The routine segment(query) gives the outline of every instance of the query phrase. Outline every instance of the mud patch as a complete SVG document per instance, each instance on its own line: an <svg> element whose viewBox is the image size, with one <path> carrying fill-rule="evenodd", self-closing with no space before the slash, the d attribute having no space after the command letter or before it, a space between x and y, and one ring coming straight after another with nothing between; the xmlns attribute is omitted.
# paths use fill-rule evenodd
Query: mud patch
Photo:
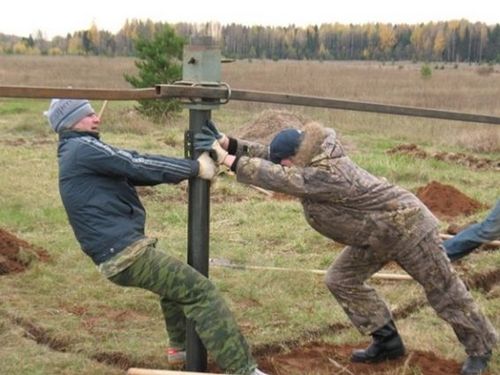
<svg viewBox="0 0 500 375"><path fill-rule="evenodd" d="M47 251L34 246L10 233L0 228L0 275L12 273L22 272L34 261L46 261L50 258Z"/></svg>
<svg viewBox="0 0 500 375"><path fill-rule="evenodd" d="M452 186L439 183L440 182L432 181L427 185L417 190L416 195L435 215L441 218L452 218L461 215L467 216L475 213L485 208L485 205L467 196Z"/></svg>
<svg viewBox="0 0 500 375"><path fill-rule="evenodd" d="M28 140L24 138L16 138L18 139L6 140L0 140L0 144L4 144L4 145L16 147L23 146L34 146L52 144L56 145L57 141L58 140L52 139L42 138L36 139L32 139Z"/></svg>
<svg viewBox="0 0 500 375"><path fill-rule="evenodd" d="M479 289L485 292L489 292L494 286L500 282L500 268L498 269L494 269L490 271L484 273L480 273L474 274L465 278L464 279L464 283L471 289Z"/></svg>
<svg viewBox="0 0 500 375"><path fill-rule="evenodd" d="M254 347L253 353L254 351L255 356L261 356L282 353L290 349L296 350L294 349L301 347L306 343L318 340L323 336L327 334L337 334L354 328L350 322L339 322L330 325L307 330L302 332L299 337L284 341L267 343ZM402 306L391 311L395 320L401 320L417 312L422 308L427 305L426 299L416 298Z"/></svg>
<svg viewBox="0 0 500 375"><path fill-rule="evenodd" d="M18 317L12 319L14 323L18 325L24 329L24 336L38 343L38 344L48 346L50 349L61 352L67 352L71 342L55 337L42 327L36 325L32 322L26 319Z"/></svg>
<svg viewBox="0 0 500 375"><path fill-rule="evenodd" d="M439 152L435 153L429 153L414 144L401 144L385 152L389 154L406 155L416 158L425 159L429 158L463 166L477 170L500 170L500 160L494 160L486 158L480 158L475 156L462 153Z"/></svg>
<svg viewBox="0 0 500 375"><path fill-rule="evenodd" d="M456 374L460 372L461 365L455 361L438 357L433 353L419 350L409 351L408 355L398 360L384 362L377 364L358 364L350 362L350 356L353 349L366 347L369 343L354 345L335 345L323 343L311 343L305 346L291 350L290 352L269 356L258 357L259 368L271 374L303 375L310 374L320 375L327 374L347 374L356 375L361 374L414 373L430 375L443 375Z"/></svg>

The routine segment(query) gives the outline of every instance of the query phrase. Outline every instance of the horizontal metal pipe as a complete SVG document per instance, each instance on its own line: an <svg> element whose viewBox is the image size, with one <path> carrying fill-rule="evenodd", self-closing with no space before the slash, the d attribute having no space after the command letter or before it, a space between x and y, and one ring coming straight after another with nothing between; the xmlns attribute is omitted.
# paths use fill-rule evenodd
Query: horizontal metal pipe
<svg viewBox="0 0 500 375"><path fill-rule="evenodd" d="M135 89L105 89L83 88L76 89L72 88L40 87L32 86L0 86L0 97L31 98L44 98L48 99L57 98L84 99L120 100L131 100L154 99L158 98L155 88Z"/></svg>
<svg viewBox="0 0 500 375"><path fill-rule="evenodd" d="M245 101L327 108L398 115L461 121L500 125L500 117L495 116L407 106L394 105L310 96L296 95L280 93L245 90L230 90L225 87L210 87L167 84L165 85L158 85L154 88L136 89L85 89L15 86L0 86L0 97L37 98L79 98L109 100L135 100L177 98L207 100L211 99Z"/></svg>
<svg viewBox="0 0 500 375"><path fill-rule="evenodd" d="M378 103L365 102L308 96L260 92L254 91L232 90L231 97L232 100L249 101L307 106L358 111L409 116L431 118L470 122L486 123L500 125L500 117L478 114L466 113L406 106L380 104Z"/></svg>

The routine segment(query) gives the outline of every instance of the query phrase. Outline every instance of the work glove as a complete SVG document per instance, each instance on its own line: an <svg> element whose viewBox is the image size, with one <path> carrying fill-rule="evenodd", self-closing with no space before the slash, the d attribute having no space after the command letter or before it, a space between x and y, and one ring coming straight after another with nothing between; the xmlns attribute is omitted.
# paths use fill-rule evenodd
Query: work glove
<svg viewBox="0 0 500 375"><path fill-rule="evenodd" d="M228 149L227 148L229 144L229 138L223 133L218 130L215 124L212 120L208 120L202 128L202 132L208 135L212 135L224 149Z"/></svg>
<svg viewBox="0 0 500 375"><path fill-rule="evenodd" d="M229 152L225 151L216 139L215 139L213 135L209 135L205 133L197 133L194 138L195 138L194 145L196 151L205 152L209 152L211 157L219 164L223 164L224 161Z"/></svg>
<svg viewBox="0 0 500 375"><path fill-rule="evenodd" d="M207 152L203 152L197 159L197 160L199 164L199 168L198 177L199 177L206 180L212 180L215 176L217 174L218 168L217 166L208 154Z"/></svg>

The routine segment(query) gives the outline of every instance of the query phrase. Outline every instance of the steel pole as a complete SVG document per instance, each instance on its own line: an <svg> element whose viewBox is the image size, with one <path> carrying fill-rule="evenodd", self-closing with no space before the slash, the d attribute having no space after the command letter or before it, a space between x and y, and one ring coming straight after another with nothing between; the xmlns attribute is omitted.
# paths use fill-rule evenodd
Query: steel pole
<svg viewBox="0 0 500 375"><path fill-rule="evenodd" d="M188 264L208 278L209 250L209 194L210 182L199 178L190 178L189 183L188 226L188 248L187 250ZM187 362L186 370L191 371L199 371L204 372L207 368L207 351L198 336L195 329L195 325L192 320L188 320L186 336ZM207 120L211 118L211 110L205 110L193 109L189 111L189 134L193 135L201 131L201 127ZM194 159L198 156L195 152L192 142L190 143L190 154Z"/></svg>
<svg viewBox="0 0 500 375"><path fill-rule="evenodd" d="M210 182L199 178L190 178L189 183L188 226L188 264L208 278L209 258L209 206ZM190 45L185 47L183 54L183 80L194 82L202 86L206 83L217 84L220 80L220 49L215 45L210 37L192 38ZM194 135L201 132L203 126L211 117L211 113L218 105L209 99L187 104L189 111L189 131L187 135L187 148L192 159L196 159L200 155L194 150L193 139ZM195 323L189 319L187 323L186 341L187 359L186 369L190 371L207 372L207 352L196 331Z"/></svg>

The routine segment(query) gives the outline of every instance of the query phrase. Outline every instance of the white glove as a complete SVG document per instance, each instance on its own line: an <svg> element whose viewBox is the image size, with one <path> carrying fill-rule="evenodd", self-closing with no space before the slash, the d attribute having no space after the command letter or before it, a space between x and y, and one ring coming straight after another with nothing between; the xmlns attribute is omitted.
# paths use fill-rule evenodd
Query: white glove
<svg viewBox="0 0 500 375"><path fill-rule="evenodd" d="M212 145L212 150L215 152L216 156L216 162L219 164L223 164L225 159L228 154L228 152L221 146L220 141L221 140L216 140Z"/></svg>
<svg viewBox="0 0 500 375"><path fill-rule="evenodd" d="M224 133L220 133L221 136L218 140L217 138L218 143L222 146L223 149L227 150L229 145L229 139Z"/></svg>
<svg viewBox="0 0 500 375"><path fill-rule="evenodd" d="M217 175L218 167L210 157L207 152L203 152L198 158L197 160L199 164L199 170L198 177L199 177L206 180L211 180L215 177L216 173Z"/></svg>

